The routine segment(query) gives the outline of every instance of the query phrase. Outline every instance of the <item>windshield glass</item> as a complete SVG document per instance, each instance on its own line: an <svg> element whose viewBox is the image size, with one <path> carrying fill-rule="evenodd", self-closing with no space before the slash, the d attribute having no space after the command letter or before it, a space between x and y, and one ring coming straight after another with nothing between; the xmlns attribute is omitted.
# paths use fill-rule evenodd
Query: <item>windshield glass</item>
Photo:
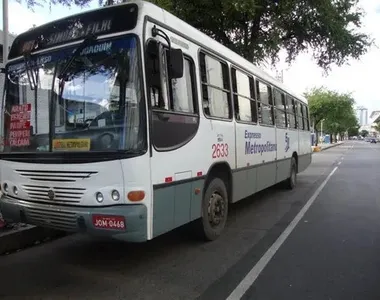
<svg viewBox="0 0 380 300"><path fill-rule="evenodd" d="M8 66L7 87L3 109L2 152L71 151L112 151L139 150L143 146L144 128L141 117L141 103L142 99L139 62L137 48L137 40L133 37L120 39L104 40L93 43L82 50L78 55L72 56L75 48L71 48L33 57L28 61L29 69L29 78L25 66L25 62L16 63ZM35 81L35 89L31 90L31 76ZM70 58L74 58L68 65L67 62ZM57 79L59 74L63 79Z"/></svg>

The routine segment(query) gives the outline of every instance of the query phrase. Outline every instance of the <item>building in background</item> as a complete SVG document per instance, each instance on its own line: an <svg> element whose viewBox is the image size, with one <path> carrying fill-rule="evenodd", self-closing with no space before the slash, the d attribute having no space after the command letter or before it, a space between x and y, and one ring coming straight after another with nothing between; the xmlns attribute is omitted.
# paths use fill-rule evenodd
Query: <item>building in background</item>
<svg viewBox="0 0 380 300"><path fill-rule="evenodd" d="M372 112L369 119L369 124L371 125L370 134L375 137L379 137L380 136L380 132L377 130L378 128L377 124L380 123L380 110L376 110Z"/></svg>
<svg viewBox="0 0 380 300"><path fill-rule="evenodd" d="M358 106L356 109L356 115L360 126L364 126L368 125L368 109L362 106Z"/></svg>
<svg viewBox="0 0 380 300"><path fill-rule="evenodd" d="M366 125L361 125L359 129L359 131L365 130L369 132L369 136L372 137L379 137L380 135L380 131L379 133L376 129L376 125L379 121L380 123L380 110L375 110L374 112L373 110Z"/></svg>

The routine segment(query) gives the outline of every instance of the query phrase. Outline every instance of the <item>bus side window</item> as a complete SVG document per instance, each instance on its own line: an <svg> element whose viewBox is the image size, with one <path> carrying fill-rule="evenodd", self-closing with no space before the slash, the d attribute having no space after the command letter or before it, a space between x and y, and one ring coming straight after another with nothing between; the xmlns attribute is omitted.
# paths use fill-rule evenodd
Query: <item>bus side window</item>
<svg viewBox="0 0 380 300"><path fill-rule="evenodd" d="M304 125L304 129L308 131L310 130L309 123L308 107L305 105L302 106L303 110Z"/></svg>
<svg viewBox="0 0 380 300"><path fill-rule="evenodd" d="M237 120L249 122L257 123L257 109L254 91L254 82L253 78L238 70L231 68L232 79L232 83L234 99L235 115Z"/></svg>
<svg viewBox="0 0 380 300"><path fill-rule="evenodd" d="M192 61L188 58L184 58L184 72L183 77L169 80L168 67L169 53L168 49L155 41L150 41L148 45L147 74L147 78L149 86L149 91L152 108L161 109L178 112L189 113L193 114L197 112L197 108L194 94L194 70Z"/></svg>
<svg viewBox="0 0 380 300"><path fill-rule="evenodd" d="M172 79L171 82L171 92L172 107L174 111L178 112L189 113L194 114L198 112L198 108L195 100L194 93L195 82L194 73L194 67L193 62L189 59L185 57L184 60L184 73L182 78Z"/></svg>
<svg viewBox="0 0 380 300"><path fill-rule="evenodd" d="M262 124L274 126L273 106L271 87L267 85L257 80L256 80L257 102L258 106L258 110L259 122Z"/></svg>
<svg viewBox="0 0 380 300"><path fill-rule="evenodd" d="M298 127L300 130L304 130L305 127L304 126L305 124L304 123L303 112L302 105L301 103L297 101L297 117Z"/></svg>
<svg viewBox="0 0 380 300"><path fill-rule="evenodd" d="M227 64L201 52L199 57L200 61L202 88L203 108L206 115L212 117L232 119L232 110L230 98L230 91L228 69Z"/></svg>
<svg viewBox="0 0 380 300"><path fill-rule="evenodd" d="M274 88L274 99L276 110L276 126L278 127L287 128L287 121L286 110L285 95L281 92L278 89Z"/></svg>
<svg viewBox="0 0 380 300"><path fill-rule="evenodd" d="M293 98L288 95L286 96L287 100L287 109L288 123L288 127L294 129L296 129L297 128L296 123L296 109L295 102L294 98Z"/></svg>
<svg viewBox="0 0 380 300"><path fill-rule="evenodd" d="M167 74L167 70L161 70L161 65L166 65L164 60L164 64L161 59L165 59L165 55L160 58L160 45L156 41L152 40L147 44L146 67L146 76L149 89L148 91L152 109L153 108L162 109L168 109L169 107L168 99L167 94L165 95L165 91L163 90L162 83L166 79L161 76Z"/></svg>

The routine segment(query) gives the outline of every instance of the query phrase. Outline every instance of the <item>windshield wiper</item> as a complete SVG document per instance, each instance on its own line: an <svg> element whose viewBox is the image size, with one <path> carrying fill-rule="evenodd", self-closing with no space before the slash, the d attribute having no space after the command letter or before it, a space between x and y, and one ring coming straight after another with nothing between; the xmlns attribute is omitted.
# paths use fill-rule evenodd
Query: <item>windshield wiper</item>
<svg viewBox="0 0 380 300"><path fill-rule="evenodd" d="M24 55L25 69L27 76L28 80L31 90L35 90L35 89L37 86L37 71L35 74L33 67L34 66L29 66L29 62L30 64L31 60L32 62L30 53L25 53Z"/></svg>
<svg viewBox="0 0 380 300"><path fill-rule="evenodd" d="M59 80L64 80L67 75L68 70L71 65L76 57L88 46L92 43L97 40L97 36L95 35L88 35L83 41L76 49L61 70L58 76L57 76Z"/></svg>

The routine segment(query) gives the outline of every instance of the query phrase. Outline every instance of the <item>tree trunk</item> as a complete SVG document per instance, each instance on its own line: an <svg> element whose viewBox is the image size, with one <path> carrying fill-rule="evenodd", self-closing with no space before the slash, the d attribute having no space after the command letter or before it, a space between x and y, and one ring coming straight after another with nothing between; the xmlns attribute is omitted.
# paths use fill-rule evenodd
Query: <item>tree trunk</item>
<svg viewBox="0 0 380 300"><path fill-rule="evenodd" d="M318 146L319 136L319 135L318 132L319 134L318 129L317 131L314 127L315 135L315 146Z"/></svg>

